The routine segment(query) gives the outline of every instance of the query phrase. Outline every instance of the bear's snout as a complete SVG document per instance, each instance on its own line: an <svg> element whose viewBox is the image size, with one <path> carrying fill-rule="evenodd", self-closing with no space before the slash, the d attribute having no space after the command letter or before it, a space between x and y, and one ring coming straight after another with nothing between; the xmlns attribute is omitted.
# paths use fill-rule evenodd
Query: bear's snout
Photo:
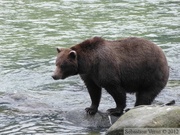
<svg viewBox="0 0 180 135"><path fill-rule="evenodd" d="M52 75L52 78L55 80L61 79L56 75Z"/></svg>
<svg viewBox="0 0 180 135"><path fill-rule="evenodd" d="M62 74L61 70L57 65L56 68L52 76L53 79L56 80L62 79Z"/></svg>

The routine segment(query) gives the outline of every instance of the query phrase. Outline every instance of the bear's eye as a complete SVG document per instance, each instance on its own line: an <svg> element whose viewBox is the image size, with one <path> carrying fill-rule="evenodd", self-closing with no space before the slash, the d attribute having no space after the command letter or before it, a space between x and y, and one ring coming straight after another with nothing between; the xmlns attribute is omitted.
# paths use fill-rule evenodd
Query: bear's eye
<svg viewBox="0 0 180 135"><path fill-rule="evenodd" d="M67 65L64 64L60 65L61 70L62 69L65 69L67 67L65 66Z"/></svg>
<svg viewBox="0 0 180 135"><path fill-rule="evenodd" d="M71 62L67 61L65 61L61 63L60 68L63 70L69 69L70 66L71 68L70 64L71 66Z"/></svg>

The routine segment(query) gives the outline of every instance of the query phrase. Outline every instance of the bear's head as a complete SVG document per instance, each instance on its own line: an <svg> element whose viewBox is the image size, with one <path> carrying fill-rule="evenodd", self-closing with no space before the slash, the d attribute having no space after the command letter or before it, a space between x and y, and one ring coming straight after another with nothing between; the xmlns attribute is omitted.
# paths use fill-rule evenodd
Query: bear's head
<svg viewBox="0 0 180 135"><path fill-rule="evenodd" d="M56 64L56 68L53 75L52 76L53 79L56 80L60 79L64 79L70 76L78 74L78 68L77 55L76 51L69 49L62 48L62 49L57 48L58 56L57 54Z"/></svg>

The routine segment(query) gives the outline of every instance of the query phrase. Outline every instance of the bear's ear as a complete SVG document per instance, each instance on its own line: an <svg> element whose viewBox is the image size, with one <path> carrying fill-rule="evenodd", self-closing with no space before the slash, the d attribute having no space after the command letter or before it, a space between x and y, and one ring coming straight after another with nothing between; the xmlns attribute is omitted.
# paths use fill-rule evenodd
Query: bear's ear
<svg viewBox="0 0 180 135"><path fill-rule="evenodd" d="M77 55L76 51L72 50L69 52L69 57L73 59L76 59Z"/></svg>
<svg viewBox="0 0 180 135"><path fill-rule="evenodd" d="M59 48L57 48L57 52L60 53L61 51L61 49Z"/></svg>

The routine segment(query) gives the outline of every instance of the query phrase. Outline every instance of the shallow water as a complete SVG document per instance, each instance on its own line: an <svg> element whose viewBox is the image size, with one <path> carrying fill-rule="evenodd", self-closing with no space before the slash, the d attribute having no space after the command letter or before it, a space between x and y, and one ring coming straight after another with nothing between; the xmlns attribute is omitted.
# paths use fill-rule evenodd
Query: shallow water
<svg viewBox="0 0 180 135"><path fill-rule="evenodd" d="M180 14L180 2L175 0L146 0L142 1L136 0L130 2L127 0L113 0L109 1L105 0L89 0L85 1L75 0L43 0L30 1L20 0L16 1L4 0L0 2L0 94L0 134L103 134L108 127L103 125L98 127L86 124L82 125L77 125L75 121L68 120L63 116L65 112L73 113L73 109L77 109L81 110L90 105L90 100L86 89L83 83L78 76L71 77L62 81L55 81L50 77L55 67L56 47L69 47L86 39L95 36L99 36L111 40L119 39L123 37L135 36L147 38L160 46L167 57L170 68L170 77L167 86L154 101L155 104L162 104L174 99L176 100L176 105L180 105ZM103 112L110 107L114 106L114 102L110 96L104 91L102 96L102 100L99 109ZM128 95L127 100L127 106L132 107L135 100L134 95Z"/></svg>

